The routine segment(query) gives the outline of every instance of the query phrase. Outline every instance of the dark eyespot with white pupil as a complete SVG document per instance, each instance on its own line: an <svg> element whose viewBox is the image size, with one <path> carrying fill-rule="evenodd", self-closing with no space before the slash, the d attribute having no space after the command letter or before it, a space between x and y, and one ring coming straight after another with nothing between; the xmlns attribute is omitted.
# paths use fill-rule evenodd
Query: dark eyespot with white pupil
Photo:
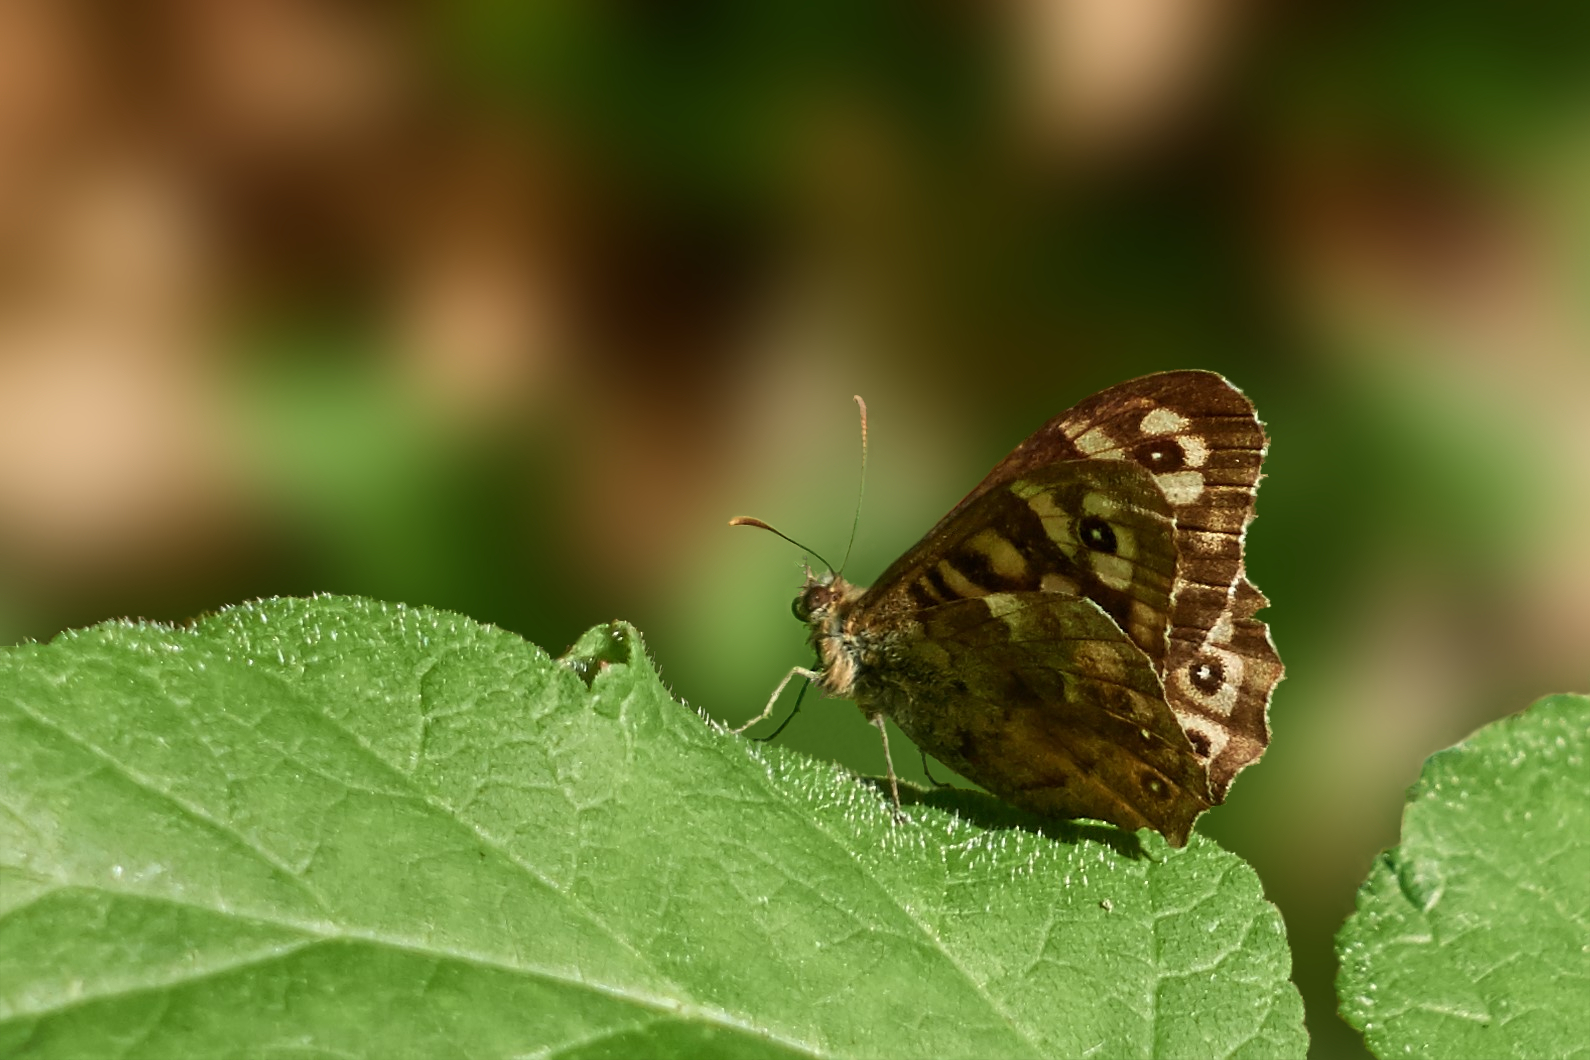
<svg viewBox="0 0 1590 1060"><path fill-rule="evenodd" d="M1110 554L1117 552L1118 544L1115 532L1108 522L1097 516L1086 516L1078 522L1078 535L1082 544L1090 550Z"/></svg>
<svg viewBox="0 0 1590 1060"><path fill-rule="evenodd" d="M1133 460L1156 474L1180 470L1186 467L1185 452L1180 442L1174 438L1166 437L1156 437L1141 442L1132 449Z"/></svg>
<svg viewBox="0 0 1590 1060"><path fill-rule="evenodd" d="M1224 684L1224 669L1218 661L1206 659L1192 663L1187 672L1190 683L1198 690L1206 695L1216 693Z"/></svg>

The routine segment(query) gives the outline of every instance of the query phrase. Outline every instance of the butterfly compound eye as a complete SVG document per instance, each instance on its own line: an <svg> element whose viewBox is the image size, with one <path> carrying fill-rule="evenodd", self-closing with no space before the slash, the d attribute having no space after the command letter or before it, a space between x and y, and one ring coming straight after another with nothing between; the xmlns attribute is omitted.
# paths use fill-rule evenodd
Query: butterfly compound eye
<svg viewBox="0 0 1590 1060"><path fill-rule="evenodd" d="M1078 535L1083 545L1091 550L1111 554L1117 551L1118 545L1115 533L1109 523L1097 516L1086 516L1078 522Z"/></svg>
<svg viewBox="0 0 1590 1060"><path fill-rule="evenodd" d="M803 623L809 622L811 612L806 597L804 590L793 599L791 607L792 613L797 620Z"/></svg>

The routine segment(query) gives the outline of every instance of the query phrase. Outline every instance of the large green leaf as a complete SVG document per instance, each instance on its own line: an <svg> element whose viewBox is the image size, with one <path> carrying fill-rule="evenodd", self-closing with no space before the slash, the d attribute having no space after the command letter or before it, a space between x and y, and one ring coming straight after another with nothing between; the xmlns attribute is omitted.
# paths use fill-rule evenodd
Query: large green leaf
<svg viewBox="0 0 1590 1060"><path fill-rule="evenodd" d="M1401 846L1381 856L1359 893L1357 911L1338 934L1339 992L1344 1017L1363 1032L1371 1050L1381 1057L1566 1057L1590 1055L1590 697L1562 695L1547 698L1428 759L1405 812Z"/></svg>
<svg viewBox="0 0 1590 1060"><path fill-rule="evenodd" d="M1296 1056L1306 1047L1281 922L1245 864L1198 837L1183 851L1100 826L1050 826L1051 837L971 796L918 796L901 824L877 786L824 764L727 735L669 697L629 626L597 628L559 662L513 635L446 613L340 598L278 600L230 609L186 629L115 623L0 653L0 872L0 1053L45 1056L390 1055L547 1056Z"/></svg>

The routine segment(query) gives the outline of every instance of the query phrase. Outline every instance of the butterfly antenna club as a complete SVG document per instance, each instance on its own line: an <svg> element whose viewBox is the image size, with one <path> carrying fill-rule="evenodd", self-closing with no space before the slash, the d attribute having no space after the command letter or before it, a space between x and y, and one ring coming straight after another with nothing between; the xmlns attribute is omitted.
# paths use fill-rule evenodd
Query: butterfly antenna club
<svg viewBox="0 0 1590 1060"><path fill-rule="evenodd" d="M815 551L795 540L764 521L754 517L742 516L735 516L728 521L730 526L751 526L760 528L770 532L808 553L819 561L829 570L834 569L825 558Z"/></svg>

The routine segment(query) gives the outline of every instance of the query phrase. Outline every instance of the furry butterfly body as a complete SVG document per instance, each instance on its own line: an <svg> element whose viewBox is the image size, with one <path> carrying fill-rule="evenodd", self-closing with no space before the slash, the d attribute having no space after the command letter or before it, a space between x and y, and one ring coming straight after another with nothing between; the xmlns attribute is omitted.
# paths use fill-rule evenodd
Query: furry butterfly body
<svg viewBox="0 0 1590 1060"><path fill-rule="evenodd" d="M1234 775L1259 757L1268 741L1267 705L1283 670L1264 624L1253 616L1267 601L1245 577L1243 547L1267 440L1249 399L1217 374L1178 370L1112 386L1055 418L1022 443L868 590L831 573L809 576L794 605L809 626L819 665L797 670L831 696L852 699L876 725L889 716L925 751L994 794L1020 807L1048 816L1096 818L1128 828L1153 827L1181 846L1202 810L1222 801Z"/></svg>

